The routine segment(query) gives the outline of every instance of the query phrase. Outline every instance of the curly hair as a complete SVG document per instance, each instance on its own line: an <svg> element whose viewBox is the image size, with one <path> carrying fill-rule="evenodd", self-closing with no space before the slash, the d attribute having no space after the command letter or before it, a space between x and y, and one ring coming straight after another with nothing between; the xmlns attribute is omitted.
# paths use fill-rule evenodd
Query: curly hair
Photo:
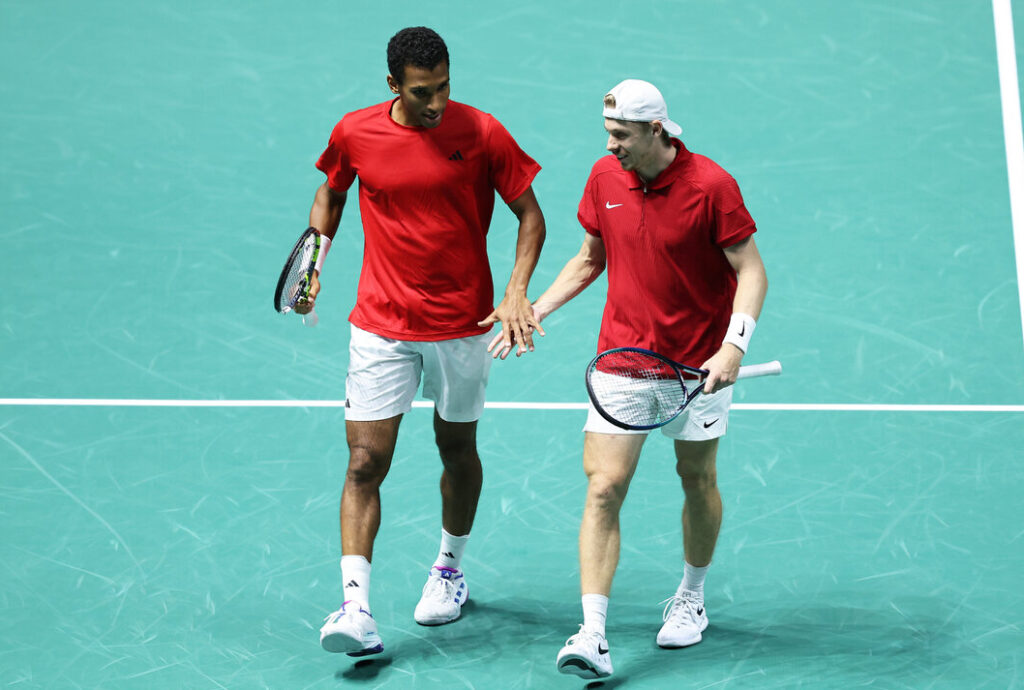
<svg viewBox="0 0 1024 690"><path fill-rule="evenodd" d="M387 61L390 74L400 85L404 79L404 68L408 65L431 70L443 63L450 65L449 55L445 42L435 31L426 27L410 27L401 30L390 39L387 49Z"/></svg>

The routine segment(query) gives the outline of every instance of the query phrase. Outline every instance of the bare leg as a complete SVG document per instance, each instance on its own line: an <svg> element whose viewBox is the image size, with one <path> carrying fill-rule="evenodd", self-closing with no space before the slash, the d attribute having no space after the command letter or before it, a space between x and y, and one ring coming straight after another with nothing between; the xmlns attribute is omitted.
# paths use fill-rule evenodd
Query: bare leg
<svg viewBox="0 0 1024 690"><path fill-rule="evenodd" d="M476 445L477 421L462 423L444 421L435 411L434 426L436 441L444 468L440 482L442 501L442 525L449 534L459 536L469 534L474 520L482 484L482 468Z"/></svg>
<svg viewBox="0 0 1024 690"><path fill-rule="evenodd" d="M677 472L681 479L685 497L682 520L685 559L691 566L702 567L710 564L716 544L722 520L723 511L721 498L717 485L716 461L718 438L707 441L676 441Z"/></svg>
<svg viewBox="0 0 1024 690"><path fill-rule="evenodd" d="M584 443L583 464L588 480L588 490L580 529L579 542L582 593L609 595L619 556L620 540L619 513L637 464L646 436L591 433L587 431Z"/></svg>
<svg viewBox="0 0 1024 690"><path fill-rule="evenodd" d="M341 538L343 555L361 555L371 562L374 541L380 524L381 510L379 489L390 468L402 415L385 420L373 421L346 421L347 438L350 454L340 509Z"/></svg>

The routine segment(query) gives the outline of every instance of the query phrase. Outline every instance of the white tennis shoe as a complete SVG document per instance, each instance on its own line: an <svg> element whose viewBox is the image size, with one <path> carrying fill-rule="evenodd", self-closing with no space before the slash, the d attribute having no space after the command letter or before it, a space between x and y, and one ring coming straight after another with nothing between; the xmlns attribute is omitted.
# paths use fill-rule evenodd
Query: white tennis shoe
<svg viewBox="0 0 1024 690"><path fill-rule="evenodd" d="M377 654L383 651L383 646L375 621L370 613L362 608L357 601L350 600L343 603L339 610L327 616L320 632L321 645L327 652L338 653L343 652L355 657Z"/></svg>
<svg viewBox="0 0 1024 690"><path fill-rule="evenodd" d="M433 566L423 588L421 597L414 611L414 618L420 625L439 625L451 622L460 617L462 607L468 599L468 585L461 569Z"/></svg>
<svg viewBox="0 0 1024 690"><path fill-rule="evenodd" d="M556 668L560 673L576 675L585 679L605 678L611 675L613 671L607 640L601 633L587 631L580 625L580 631L569 638L558 654L556 660Z"/></svg>
<svg viewBox="0 0 1024 690"><path fill-rule="evenodd" d="M706 614L702 597L697 593L684 590L682 594L677 594L664 601L663 619L664 623L657 636L656 641L659 646L665 648L677 648L689 646L698 643L702 640L702 633L708 626L708 619Z"/></svg>

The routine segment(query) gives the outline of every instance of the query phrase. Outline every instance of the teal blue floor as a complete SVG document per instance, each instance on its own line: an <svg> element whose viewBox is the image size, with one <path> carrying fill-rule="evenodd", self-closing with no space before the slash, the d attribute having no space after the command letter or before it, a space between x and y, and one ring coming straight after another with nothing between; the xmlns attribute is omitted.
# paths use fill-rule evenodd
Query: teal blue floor
<svg viewBox="0 0 1024 690"><path fill-rule="evenodd" d="M472 596L461 621L438 628L417 627L411 616L440 532L439 470L428 409L415 408L403 422L394 467L383 488L384 521L375 549L372 601L387 651L363 662L321 651L316 630L341 597L337 511L346 458L342 409L332 408L70 406L59 399L170 400L341 400L361 243L357 203L350 203L325 271L318 329L271 310L273 283L323 177L312 167L336 121L347 111L387 99L385 44L404 25L436 27L451 48L452 97L495 114L543 168L534 185L547 220L548 240L529 293L536 298L583 240L574 214L588 170L604 149L600 97L623 77L647 78L660 86L689 148L712 157L736 176L754 219L771 286L748 361L782 360L786 375L737 385L738 404L1017 406L1004 411L736 409L718 461L726 518L707 586L708 632L698 647L667 652L654 645L664 600L681 577L680 490L665 438L650 439L624 509L622 558L612 594L607 630L616 672L605 688L1020 688L1024 683L1024 512L1024 352L991 3L674 2L651 5L599 1L413 4L34 2L15 0L0 5L0 400L0 558L0 686L15 688L583 688L586 682L554 672L554 655L580 621L576 540L585 487L580 461L584 413L539 405L583 402L582 370L595 350L604 290L600 282L545 322L548 334L530 356L494 365L488 400L525 403L528 410L487 409L479 430L486 482L465 563ZM489 237L496 284L502 290L514 257L515 218L499 203ZM1024 12L1014 18L1021 61ZM15 402L21 398L55 399L37 407Z"/></svg>

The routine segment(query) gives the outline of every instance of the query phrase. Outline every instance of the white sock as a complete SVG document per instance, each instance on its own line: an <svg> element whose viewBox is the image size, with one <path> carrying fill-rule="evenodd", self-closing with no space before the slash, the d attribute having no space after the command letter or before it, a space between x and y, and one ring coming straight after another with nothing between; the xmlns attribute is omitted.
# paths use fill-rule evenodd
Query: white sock
<svg viewBox="0 0 1024 690"><path fill-rule="evenodd" d="M441 543L439 553L435 561L434 566L440 568L459 569L462 558L470 535L456 536L449 533L442 528Z"/></svg>
<svg viewBox="0 0 1024 690"><path fill-rule="evenodd" d="M609 600L607 596L598 594L584 594L582 597L582 605L584 617L584 629L590 632L597 632L604 636L605 632L606 619L608 604Z"/></svg>
<svg viewBox="0 0 1024 690"><path fill-rule="evenodd" d="M371 569L371 564L363 555L346 555L341 558L341 568L344 587L344 601L352 600L360 604L365 610L369 611L369 592Z"/></svg>
<svg viewBox="0 0 1024 690"><path fill-rule="evenodd" d="M703 597L704 581L710 565L702 567L695 567L684 561L684 576L677 590L677 595L681 595L684 590L696 593Z"/></svg>

